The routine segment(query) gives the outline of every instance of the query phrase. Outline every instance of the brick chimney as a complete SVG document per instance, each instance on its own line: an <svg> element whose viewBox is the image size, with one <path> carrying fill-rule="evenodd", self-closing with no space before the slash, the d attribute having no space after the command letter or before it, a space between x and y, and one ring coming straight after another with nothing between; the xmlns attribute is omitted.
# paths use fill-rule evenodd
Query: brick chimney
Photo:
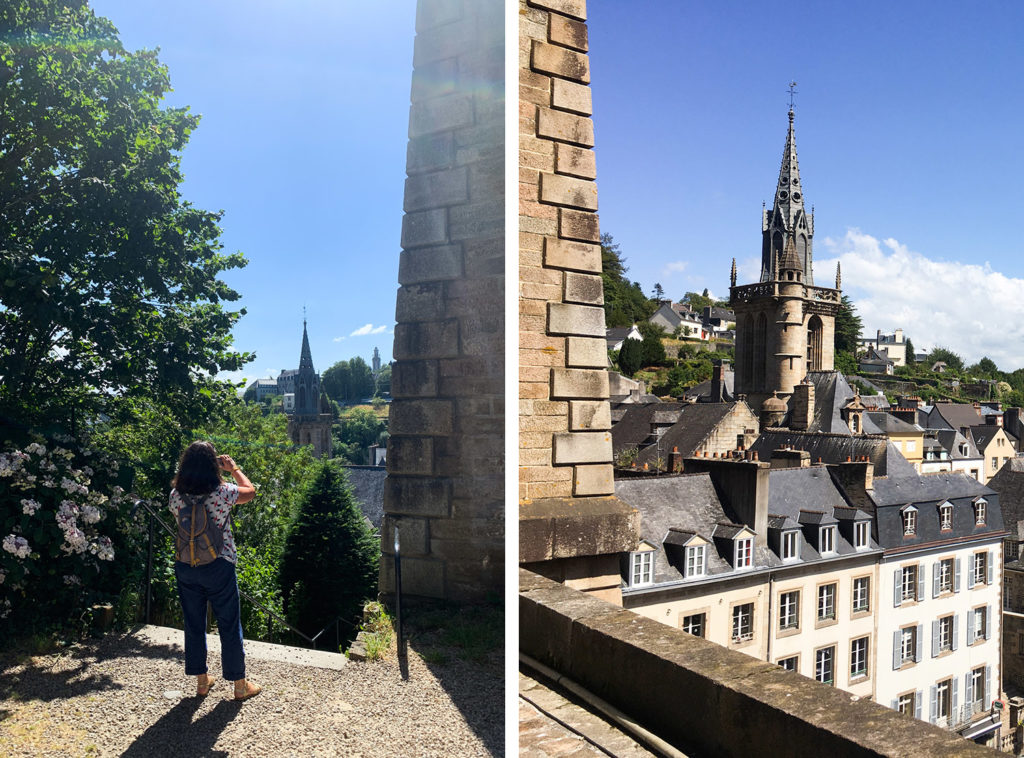
<svg viewBox="0 0 1024 758"><path fill-rule="evenodd" d="M779 449L772 451L771 458L771 468L776 469L809 467L811 462L809 451L789 449Z"/></svg>
<svg viewBox="0 0 1024 758"><path fill-rule="evenodd" d="M725 387L724 378L724 362L720 359L713 359L713 373L711 381L711 402L716 403L720 403L724 402L724 391Z"/></svg>
<svg viewBox="0 0 1024 758"><path fill-rule="evenodd" d="M859 460L845 462L828 467L836 483L854 503L856 507L874 509L873 503L867 493L873 489L873 476L874 464L865 456L861 456Z"/></svg>
<svg viewBox="0 0 1024 758"><path fill-rule="evenodd" d="M692 457L685 460L684 466L687 473L708 473L718 495L728 512L732 511L737 519L755 532L755 544L760 545L766 544L769 491L769 474L772 466L767 462L721 458Z"/></svg>
<svg viewBox="0 0 1024 758"><path fill-rule="evenodd" d="M674 446L668 457L668 471L671 473L680 473L683 469L683 456L679 451L677 446Z"/></svg>

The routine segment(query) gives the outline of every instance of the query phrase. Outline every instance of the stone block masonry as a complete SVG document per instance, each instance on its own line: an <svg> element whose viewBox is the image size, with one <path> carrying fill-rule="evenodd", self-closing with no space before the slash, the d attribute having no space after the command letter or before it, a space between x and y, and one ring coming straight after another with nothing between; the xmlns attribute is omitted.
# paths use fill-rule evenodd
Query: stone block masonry
<svg viewBox="0 0 1024 758"><path fill-rule="evenodd" d="M614 497L608 382L594 142L585 0L520 0L519 31L519 208L520 254L519 259L520 419L519 424L520 560L560 580L615 602L619 601L618 553L636 548L637 520L633 511ZM581 539L581 535L594 535L598 525L602 540Z"/></svg>
<svg viewBox="0 0 1024 758"><path fill-rule="evenodd" d="M418 0L407 153L394 349L391 420L382 532L381 593L394 593L393 538L397 526L403 555L403 593L456 602L483 600L502 590L504 545L503 461L504 455L504 10L502 0Z"/></svg>

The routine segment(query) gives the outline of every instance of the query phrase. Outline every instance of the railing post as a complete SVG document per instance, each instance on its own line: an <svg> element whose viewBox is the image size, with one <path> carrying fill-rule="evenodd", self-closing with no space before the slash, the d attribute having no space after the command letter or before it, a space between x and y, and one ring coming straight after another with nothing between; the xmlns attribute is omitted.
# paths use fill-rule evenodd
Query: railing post
<svg viewBox="0 0 1024 758"><path fill-rule="evenodd" d="M153 553L154 535L154 515L147 507L148 515L148 535L147 558L146 587L145 619L147 625L151 624L151 594Z"/></svg>
<svg viewBox="0 0 1024 758"><path fill-rule="evenodd" d="M403 636L401 601L401 574L399 526L395 521L394 528L394 537L395 577L397 644L397 648L400 656L402 654Z"/></svg>

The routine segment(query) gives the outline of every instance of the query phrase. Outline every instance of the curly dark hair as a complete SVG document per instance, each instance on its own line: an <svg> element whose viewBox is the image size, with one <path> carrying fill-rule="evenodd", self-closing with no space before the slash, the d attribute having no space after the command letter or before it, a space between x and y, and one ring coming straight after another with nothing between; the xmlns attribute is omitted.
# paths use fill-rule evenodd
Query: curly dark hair
<svg viewBox="0 0 1024 758"><path fill-rule="evenodd" d="M209 494L218 488L222 482L216 451L212 443L205 441L195 441L185 449L179 461L177 473L171 485L181 494L200 495Z"/></svg>

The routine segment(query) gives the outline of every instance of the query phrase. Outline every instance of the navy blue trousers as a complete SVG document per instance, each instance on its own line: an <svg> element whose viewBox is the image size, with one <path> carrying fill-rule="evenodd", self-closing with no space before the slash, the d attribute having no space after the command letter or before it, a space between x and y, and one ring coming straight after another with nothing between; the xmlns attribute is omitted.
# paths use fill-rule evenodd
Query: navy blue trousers
<svg viewBox="0 0 1024 758"><path fill-rule="evenodd" d="M206 612L208 600L212 607L220 635L222 666L224 679L234 681L245 678L245 667L239 597L235 565L222 557L209 564L194 567L182 562L174 562L177 585L184 616L186 675L198 675L207 673Z"/></svg>

